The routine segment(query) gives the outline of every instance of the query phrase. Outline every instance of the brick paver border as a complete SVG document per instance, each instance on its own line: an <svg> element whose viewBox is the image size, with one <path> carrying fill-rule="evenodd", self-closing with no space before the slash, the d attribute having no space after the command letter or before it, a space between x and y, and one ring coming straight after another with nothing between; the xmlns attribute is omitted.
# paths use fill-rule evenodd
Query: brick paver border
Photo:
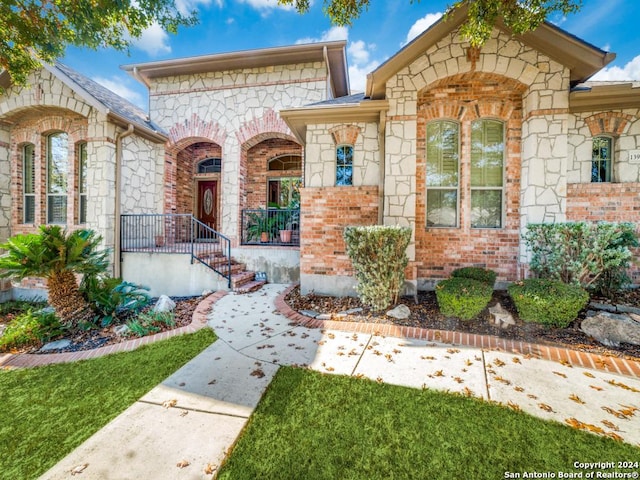
<svg viewBox="0 0 640 480"><path fill-rule="evenodd" d="M298 285L291 285L276 298L275 306L278 311L294 322L310 328L319 328L394 337L409 338L502 351L509 353L518 354L564 363L586 368L606 371L636 378L640 378L640 362L634 360L579 351L548 345L509 340L493 336L459 332L428 329L413 327L399 326L391 324L378 324L358 322L343 322L328 320L320 320L305 316L294 310L285 302L285 297Z"/></svg>
<svg viewBox="0 0 640 480"><path fill-rule="evenodd" d="M218 291L208 296L199 303L193 313L191 324L156 334L101 347L91 350L73 352L46 354L10 354L0 357L0 367L33 367L51 364L71 362L104 356L109 354L133 350L141 346L184 334L196 332L207 324L207 316L211 309L213 304L226 295L228 291Z"/></svg>

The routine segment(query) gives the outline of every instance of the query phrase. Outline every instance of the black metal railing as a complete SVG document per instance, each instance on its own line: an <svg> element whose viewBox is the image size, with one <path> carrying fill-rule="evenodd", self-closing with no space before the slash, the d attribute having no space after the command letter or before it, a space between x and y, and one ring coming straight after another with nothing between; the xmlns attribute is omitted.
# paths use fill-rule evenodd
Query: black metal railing
<svg viewBox="0 0 640 480"><path fill-rule="evenodd" d="M263 245L296 246L300 246L300 209L246 209L242 210L241 221L241 244L246 245Z"/></svg>
<svg viewBox="0 0 640 480"><path fill-rule="evenodd" d="M196 260L227 279L231 288L232 263L230 239L221 234L198 220L190 214L122 214L121 219L121 252L169 253L190 254L192 262Z"/></svg>

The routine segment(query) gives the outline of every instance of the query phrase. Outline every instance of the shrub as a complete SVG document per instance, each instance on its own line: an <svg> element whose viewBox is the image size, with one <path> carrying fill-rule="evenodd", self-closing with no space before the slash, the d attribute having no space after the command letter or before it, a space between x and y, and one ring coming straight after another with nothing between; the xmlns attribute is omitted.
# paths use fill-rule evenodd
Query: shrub
<svg viewBox="0 0 640 480"><path fill-rule="evenodd" d="M464 320L468 320L477 316L488 304L491 299L493 291L492 287L480 281L468 278L454 277L438 283L436 287L436 296L440 310L444 315L458 317Z"/></svg>
<svg viewBox="0 0 640 480"><path fill-rule="evenodd" d="M53 338L62 334L64 330L57 317L53 312L45 310L33 311L35 310L28 310L14 318L7 326L3 334L0 338L0 351L7 351L18 348L29 346L39 346Z"/></svg>
<svg viewBox="0 0 640 480"><path fill-rule="evenodd" d="M565 284L559 281L544 279L528 279L509 286L508 291L515 304L520 318L526 321L539 323L550 326L566 327L576 318L581 309L585 307L589 299L588 293L581 286Z"/></svg>
<svg viewBox="0 0 640 480"><path fill-rule="evenodd" d="M397 302L399 294L404 282L404 271L408 262L406 250L411 238L411 231L410 227L390 226L352 226L345 228L344 235L347 253L352 262L358 284L356 288L362 302L376 311L380 311Z"/></svg>
<svg viewBox="0 0 640 480"><path fill-rule="evenodd" d="M106 327L119 320L128 313L135 312L149 303L150 298L146 291L148 289L129 282L123 282L120 278L89 276L84 278L81 287L82 292L92 307L95 311L97 315L94 321L99 322L101 327Z"/></svg>
<svg viewBox="0 0 640 480"><path fill-rule="evenodd" d="M43 301L11 300L6 302L0 303L0 317L4 317L4 316L22 313L27 311L30 309L41 309L46 307L47 303Z"/></svg>
<svg viewBox="0 0 640 480"><path fill-rule="evenodd" d="M580 285L597 293L612 293L620 289L628 280L625 270L629 267L632 254L629 248L639 246L634 224L628 223L602 223L571 222L555 224L529 224L524 238L532 254L530 265L532 271L542 278L558 280L568 284Z"/></svg>
<svg viewBox="0 0 640 480"><path fill-rule="evenodd" d="M478 267L465 267L454 270L451 274L452 277L462 278L466 278L476 280L486 284L493 288L497 275L494 271Z"/></svg>
<svg viewBox="0 0 640 480"><path fill-rule="evenodd" d="M127 325L132 333L137 336L141 337L158 332L162 329L162 325L171 326L175 325L175 318L173 312L157 312L149 311L140 313L137 317L128 322Z"/></svg>

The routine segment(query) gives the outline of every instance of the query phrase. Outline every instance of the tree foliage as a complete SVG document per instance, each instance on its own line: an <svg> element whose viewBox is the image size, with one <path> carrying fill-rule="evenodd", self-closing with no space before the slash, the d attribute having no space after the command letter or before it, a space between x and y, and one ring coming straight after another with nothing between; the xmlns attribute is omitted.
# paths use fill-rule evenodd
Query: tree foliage
<svg viewBox="0 0 640 480"><path fill-rule="evenodd" d="M447 9L447 15L452 14L457 8L468 7L468 13L467 18L461 28L461 35L470 42L472 46L480 47L487 41L496 22L501 17L508 28L518 35L536 29L550 14L557 13L564 15L577 12L582 4L582 0L457 0ZM331 21L338 25L350 25L370 6L370 0L324 0L324 8ZM277 0L281 5L292 5L301 13L306 13L310 5L310 0ZM413 3L421 0L409 0Z"/></svg>
<svg viewBox="0 0 640 480"><path fill-rule="evenodd" d="M63 55L68 45L82 46L94 49L105 47L126 50L134 39L140 38L144 30L157 23L169 33L175 33L180 25L193 25L196 21L195 12L185 15L178 10L173 0L1 0L0 5L0 68L9 72L15 84L24 85L30 72L40 67L42 62L50 63Z"/></svg>

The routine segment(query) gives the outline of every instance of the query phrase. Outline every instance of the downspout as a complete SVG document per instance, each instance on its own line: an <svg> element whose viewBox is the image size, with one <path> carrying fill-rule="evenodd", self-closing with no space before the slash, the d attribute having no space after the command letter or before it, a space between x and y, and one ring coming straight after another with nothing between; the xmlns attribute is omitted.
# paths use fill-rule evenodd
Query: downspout
<svg viewBox="0 0 640 480"><path fill-rule="evenodd" d="M120 222L121 208L121 187L122 165L122 139L130 135L134 132L134 125L128 124L127 130L123 132L118 132L115 139L116 149L115 182L115 194L114 217L114 277L118 279L121 275L121 226Z"/></svg>
<svg viewBox="0 0 640 480"><path fill-rule="evenodd" d="M326 44L323 48L323 55L326 67L327 73L327 99L331 99L334 97L331 86L331 73L329 65L328 52L328 51Z"/></svg>
<svg viewBox="0 0 640 480"><path fill-rule="evenodd" d="M379 162L379 169L378 202L378 224L383 226L384 222L385 195L386 163L386 137L385 133L386 127L386 111L383 109L380 113L378 135L380 157Z"/></svg>

